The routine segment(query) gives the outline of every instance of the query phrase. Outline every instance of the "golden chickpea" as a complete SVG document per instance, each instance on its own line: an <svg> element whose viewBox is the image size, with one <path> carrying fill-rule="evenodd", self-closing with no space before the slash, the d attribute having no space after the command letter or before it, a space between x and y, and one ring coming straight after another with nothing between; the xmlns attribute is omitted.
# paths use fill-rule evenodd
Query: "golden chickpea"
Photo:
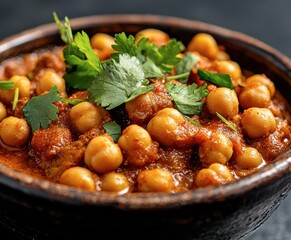
<svg viewBox="0 0 291 240"><path fill-rule="evenodd" d="M53 86L56 86L60 95L63 97L67 97L65 80L60 76L56 73L49 71L47 71L42 75L37 84L37 86L36 91L38 95L40 95L45 92L50 90Z"/></svg>
<svg viewBox="0 0 291 240"><path fill-rule="evenodd" d="M248 85L246 86L239 95L239 102L241 106L245 109L253 107L257 107L262 108L269 106L270 104L271 99L269 90L266 86L259 83L254 83L256 84Z"/></svg>
<svg viewBox="0 0 291 240"><path fill-rule="evenodd" d="M239 105L238 99L235 91L227 88L221 87L215 89L210 92L206 99L206 104L207 108L210 113L210 114L215 116L217 112L226 118L232 118L238 114L239 109L238 105Z"/></svg>
<svg viewBox="0 0 291 240"><path fill-rule="evenodd" d="M216 61L215 64L216 70L217 68L218 73L223 74L228 74L230 75L232 80L235 81L241 79L242 75L242 72L240 67L239 64L233 61Z"/></svg>
<svg viewBox="0 0 291 240"><path fill-rule="evenodd" d="M124 193L128 192L130 186L128 181L124 174L120 173L111 172L107 174L104 175L102 179L102 184L101 189L104 191L115 192Z"/></svg>
<svg viewBox="0 0 291 240"><path fill-rule="evenodd" d="M217 54L216 60L221 61L226 61L231 59L229 55L224 51L219 51L218 56Z"/></svg>
<svg viewBox="0 0 291 240"><path fill-rule="evenodd" d="M186 121L182 115L179 111L173 108L165 108L161 110L148 122L147 129L152 138L166 146L174 146L176 145L176 141L180 136L179 126L185 121Z"/></svg>
<svg viewBox="0 0 291 240"><path fill-rule="evenodd" d="M137 125L133 124L132 124L125 129L122 134L118 141L118 145L124 150L129 152L138 149L144 149L148 147L152 144L152 140L148 132L143 128Z"/></svg>
<svg viewBox="0 0 291 240"><path fill-rule="evenodd" d="M228 167L218 163L214 163L209 166L209 168L200 170L197 175L195 181L196 186L199 187L213 186L230 182L234 179L233 176L228 168Z"/></svg>
<svg viewBox="0 0 291 240"><path fill-rule="evenodd" d="M30 98L31 84L30 80L26 77L24 76L20 76L16 75L9 79L9 81L14 82L14 89L8 90L0 90L0 100L1 100L6 104L11 104L13 100L14 96L15 89L18 88L19 90L19 98L21 98L25 97Z"/></svg>
<svg viewBox="0 0 291 240"><path fill-rule="evenodd" d="M6 108L4 104L1 102L0 103L0 122L4 119L6 118L7 114Z"/></svg>
<svg viewBox="0 0 291 240"><path fill-rule="evenodd" d="M152 170L145 170L141 172L138 176L137 180L138 184L138 191L143 192L173 192L173 191L175 187L173 178L170 172L165 170L159 169L154 169Z"/></svg>
<svg viewBox="0 0 291 240"><path fill-rule="evenodd" d="M91 129L100 125L104 119L109 113L103 108L93 103L87 102L82 102L72 107L70 111L70 117L72 121L73 122L80 133L84 133Z"/></svg>
<svg viewBox="0 0 291 240"><path fill-rule="evenodd" d="M194 36L188 45L187 50L190 51L196 51L202 55L211 59L216 59L217 55L218 57L219 50L218 45L216 41L210 34L204 33L198 33L198 34Z"/></svg>
<svg viewBox="0 0 291 240"><path fill-rule="evenodd" d="M225 182L229 182L233 180L234 178L229 169L227 166L217 163L214 163L210 165L209 168L210 169L216 172Z"/></svg>
<svg viewBox="0 0 291 240"><path fill-rule="evenodd" d="M126 157L126 161L131 165L138 166L143 166L147 164L156 160L157 156L158 144L155 142L153 142L148 132L143 128L137 125L133 124L127 127L122 133L118 141L118 144L124 153Z"/></svg>
<svg viewBox="0 0 291 240"><path fill-rule="evenodd" d="M98 33L94 35L93 35L91 39L91 44L92 48L102 51L110 52L110 53L114 51L112 48L112 46L114 43L114 38L111 36L107 34L103 33Z"/></svg>
<svg viewBox="0 0 291 240"><path fill-rule="evenodd" d="M214 163L226 164L231 157L233 153L233 145L229 138L227 138L224 134L220 133L212 133L211 138L207 140L200 145L198 149L198 153L201 162L207 165Z"/></svg>
<svg viewBox="0 0 291 240"><path fill-rule="evenodd" d="M153 98L154 93L152 92L147 92L147 93L140 95L134 99L125 103L125 107L126 111L128 114L130 119L136 123L138 123L142 124L145 120L149 119L153 114L154 116L154 102Z"/></svg>
<svg viewBox="0 0 291 240"><path fill-rule="evenodd" d="M275 86L273 82L267 77L263 74L256 74L251 76L246 79L246 85L252 85L256 83L261 83L261 84L266 86L268 89L270 93L271 99L274 96L275 92Z"/></svg>
<svg viewBox="0 0 291 240"><path fill-rule="evenodd" d="M114 170L118 168L121 164L123 160L123 157L120 149L118 145L114 143L112 139L108 135L104 134L106 135L101 135L94 138L90 141L85 151L85 155L84 159L87 166L94 170L98 173L106 173Z"/></svg>
<svg viewBox="0 0 291 240"><path fill-rule="evenodd" d="M66 185L81 189L87 191L96 191L96 186L93 174L91 171L85 168L76 166L77 167L72 167L63 172L60 178L60 183Z"/></svg>
<svg viewBox="0 0 291 240"><path fill-rule="evenodd" d="M170 38L168 34L160 30L152 28L148 28L140 31L136 34L136 36L138 40L142 38L148 38L150 43L154 43L158 45L159 46L167 44L169 42Z"/></svg>
<svg viewBox="0 0 291 240"><path fill-rule="evenodd" d="M3 143L9 146L14 147L20 147L26 144L29 138L30 132L29 126L28 126L27 122L23 119L18 118L12 116L5 118L0 124L0 138L2 139Z"/></svg>
<svg viewBox="0 0 291 240"><path fill-rule="evenodd" d="M262 156L261 155L258 151L258 150L252 147L246 147L242 149L242 151L237 154L236 153L235 160L236 163L240 168L245 169L250 169L255 168L262 164L263 162Z"/></svg>
<svg viewBox="0 0 291 240"><path fill-rule="evenodd" d="M276 120L273 114L269 109L263 108L258 108L254 107L248 109L243 112L241 120L242 127L248 137L253 138L257 138L261 137L266 136L272 133L276 130Z"/></svg>

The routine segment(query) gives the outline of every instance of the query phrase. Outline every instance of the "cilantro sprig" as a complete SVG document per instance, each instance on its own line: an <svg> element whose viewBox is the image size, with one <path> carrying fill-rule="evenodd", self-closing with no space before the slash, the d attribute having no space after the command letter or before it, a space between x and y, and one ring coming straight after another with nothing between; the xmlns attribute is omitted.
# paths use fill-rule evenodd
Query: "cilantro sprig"
<svg viewBox="0 0 291 240"><path fill-rule="evenodd" d="M181 60L176 55L185 49L183 43L175 39L171 39L166 45L158 46L154 43L149 43L149 38L143 38L139 40L137 45L135 37L131 35L127 36L124 32L121 33L115 34L115 44L111 46L118 52L112 54L112 57L116 59L117 55L126 53L130 55L138 58L142 65L145 72L147 78L150 77L163 77L163 73L171 73L173 66Z"/></svg>
<svg viewBox="0 0 291 240"><path fill-rule="evenodd" d="M58 95L57 87L55 86L50 89L49 93L31 98L26 104L23 109L23 112L25 117L27 121L30 125L32 129L32 132L41 128L45 128L44 129L48 128L49 124L53 121L58 119L58 108L52 103L59 101L61 98L59 94Z"/></svg>
<svg viewBox="0 0 291 240"><path fill-rule="evenodd" d="M145 78L145 74L139 61L136 57L132 57L127 54L121 54L119 57L119 62L113 60L104 66L103 70L96 78L88 89L88 93L90 101L94 102L99 105L106 108L108 110L110 110L141 94L145 93L153 89L153 85L149 85L149 82Z"/></svg>
<svg viewBox="0 0 291 240"><path fill-rule="evenodd" d="M204 104L204 103L199 101L201 100L208 95L208 91L206 88L206 84L198 88L196 84L194 82L192 85L188 86L185 84L176 84L169 82L165 85L165 86L171 97L172 97L175 104L177 108L180 112L184 114L195 115L199 115L203 108Z"/></svg>
<svg viewBox="0 0 291 240"><path fill-rule="evenodd" d="M225 87L230 89L234 89L231 79L230 75L228 74L218 74L203 70L199 69L198 70L197 72L201 80L203 80L208 81L217 85L220 87Z"/></svg>
<svg viewBox="0 0 291 240"><path fill-rule="evenodd" d="M69 21L66 17L63 25L55 13L54 16L55 20L58 25L60 34L63 40L67 45L63 52L64 54L65 63L67 64L66 71L64 78L68 89L72 88L81 90L90 87L91 83L102 70L100 60L98 56L95 53L91 46L89 37L84 31L76 33L73 38L72 32Z"/></svg>

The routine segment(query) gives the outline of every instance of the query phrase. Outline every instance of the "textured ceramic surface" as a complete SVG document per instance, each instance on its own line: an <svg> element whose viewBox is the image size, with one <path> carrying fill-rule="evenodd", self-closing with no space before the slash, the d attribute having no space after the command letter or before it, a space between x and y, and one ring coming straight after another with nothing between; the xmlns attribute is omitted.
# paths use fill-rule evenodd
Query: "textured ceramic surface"
<svg viewBox="0 0 291 240"><path fill-rule="evenodd" d="M92 237L97 238L101 236L110 239L122 236L129 239L154 239L158 238L169 239L240 239L250 234L265 221L287 195L291 186L291 148L287 152L281 155L272 163L257 173L238 181L226 185L189 192L173 194L137 194L129 196L120 196L104 193L86 193L64 186L54 184L27 176L0 164L0 224L9 230L20 239L41 239L45 238L56 239L61 238L66 239ZM89 34L97 32L113 33L124 31L128 33L134 33L144 28L153 27L161 29L187 44L196 32L207 32L213 35L219 43L225 46L233 60L237 61L242 67L255 72L266 73L275 83L277 88L286 96L289 103L291 103L291 63L289 59L277 51L261 42L245 35L219 27L203 23L176 18L145 15L95 16L70 20L74 30L84 30ZM0 43L0 61L10 57L52 44L61 44L56 24L50 24L33 29L7 39Z"/></svg>

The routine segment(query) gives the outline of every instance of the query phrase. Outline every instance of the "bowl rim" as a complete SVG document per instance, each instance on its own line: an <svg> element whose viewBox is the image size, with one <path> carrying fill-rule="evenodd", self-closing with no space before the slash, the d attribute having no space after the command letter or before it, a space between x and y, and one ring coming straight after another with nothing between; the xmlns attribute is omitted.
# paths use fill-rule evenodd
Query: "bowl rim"
<svg viewBox="0 0 291 240"><path fill-rule="evenodd" d="M266 166L255 173L243 178L224 185L203 188L191 191L166 194L164 193L139 193L120 195L104 192L87 192L63 185L54 183L31 176L13 169L0 162L0 184L17 191L36 197L63 204L76 205L85 204L94 206L109 205L124 209L150 209L175 208L191 204L209 203L221 201L234 197L263 186L268 183L276 180L291 172L291 149L289 145L288 150L277 157L276 160ZM264 54L266 54L281 66L282 72L286 73L287 77L291 79L291 60L286 56L277 50L261 41L243 33L224 28L213 24L178 17L144 14L117 14L113 15L96 15L74 18L70 19L72 30L92 27L97 25L122 23L125 24L156 24L167 27L186 28L191 30L208 32L246 44L255 48ZM58 29L55 23L50 23L41 25L11 36L0 41L0 53L39 38L47 37L58 33Z"/></svg>

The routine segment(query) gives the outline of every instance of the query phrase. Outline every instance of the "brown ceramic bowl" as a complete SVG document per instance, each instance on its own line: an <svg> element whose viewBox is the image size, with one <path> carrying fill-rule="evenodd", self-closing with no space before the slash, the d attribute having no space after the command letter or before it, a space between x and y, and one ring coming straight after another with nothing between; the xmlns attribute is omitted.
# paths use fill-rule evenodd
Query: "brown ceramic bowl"
<svg viewBox="0 0 291 240"><path fill-rule="evenodd" d="M0 164L0 223L2 227L20 239L87 239L91 238L98 239L159 239L239 239L248 236L264 222L273 212L287 195L291 186L291 148L286 152L277 157L275 161L254 174L226 185L173 194L143 194L123 195L119 196L102 192L94 193L85 192L31 177ZM72 19L71 23L74 30L85 30L89 35L97 32L112 33L124 31L128 33L134 33L145 28L152 27L160 29L187 44L195 33L202 32L207 32L213 35L219 43L225 46L227 53L244 68L254 72L265 73L274 81L276 86L291 104L291 61L287 57L263 43L243 34L205 23L170 17L143 15L115 15L113 16L93 16L76 19ZM0 42L0 61L16 55L24 53L53 44L61 44L57 27L55 23L35 28L11 37Z"/></svg>

